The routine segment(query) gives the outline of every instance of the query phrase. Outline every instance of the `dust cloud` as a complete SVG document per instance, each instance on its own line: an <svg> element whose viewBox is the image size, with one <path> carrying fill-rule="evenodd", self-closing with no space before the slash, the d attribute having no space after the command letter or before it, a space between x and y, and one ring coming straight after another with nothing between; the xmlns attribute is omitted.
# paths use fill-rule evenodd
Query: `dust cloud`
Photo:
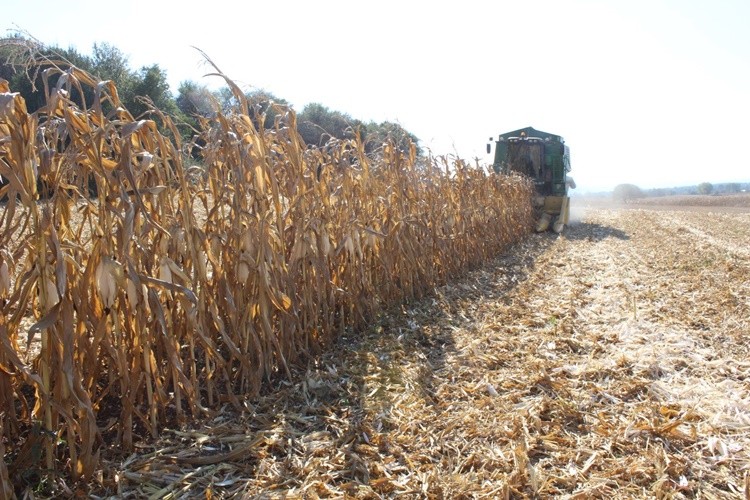
<svg viewBox="0 0 750 500"><path fill-rule="evenodd" d="M585 210L585 208L581 200L577 200L574 198L570 198L569 216L568 225L570 226L574 226L582 222Z"/></svg>

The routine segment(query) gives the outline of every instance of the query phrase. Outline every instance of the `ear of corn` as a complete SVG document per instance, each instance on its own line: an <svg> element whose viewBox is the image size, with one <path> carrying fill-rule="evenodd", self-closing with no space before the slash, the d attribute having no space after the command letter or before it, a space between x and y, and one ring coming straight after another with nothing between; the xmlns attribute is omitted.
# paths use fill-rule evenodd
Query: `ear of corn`
<svg viewBox="0 0 750 500"><path fill-rule="evenodd" d="M136 426L156 435L161 427L201 415L208 409L258 393L265 379L325 347L340 331L362 327L381 308L423 295L455 274L500 252L527 233L531 224L531 186L521 179L498 176L449 157L417 159L414 148L404 152L387 143L376 158L366 157L360 142L334 142L323 148L306 148L299 137L291 108L273 130L257 129L248 117L243 94L229 83L240 103L239 110L206 122L201 138L205 143L202 176L186 163L180 142L166 137L180 137L170 118L153 109L154 120L134 121L119 105L115 87L71 70L48 92L50 105L34 114L27 114L23 100L0 81L0 173L8 182L1 193L7 197L0 210L0 426L12 446L32 438L34 422L40 422L41 461L51 470L68 461L73 477L91 477L102 441L132 448ZM68 99L73 87L95 85L97 98L90 109L81 109ZM116 435L102 434L99 413L104 407L121 422ZM33 457L31 451L17 450L8 472L12 476ZM42 181L51 195L41 200L36 186ZM36 325L26 332L21 325L32 314ZM90 184L96 186L97 198L87 197Z"/></svg>

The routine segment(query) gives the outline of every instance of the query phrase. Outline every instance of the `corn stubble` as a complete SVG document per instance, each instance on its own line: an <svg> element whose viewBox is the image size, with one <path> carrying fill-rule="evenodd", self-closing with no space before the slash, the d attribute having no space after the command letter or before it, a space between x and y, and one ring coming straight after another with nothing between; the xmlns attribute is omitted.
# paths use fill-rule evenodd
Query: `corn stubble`
<svg viewBox="0 0 750 500"><path fill-rule="evenodd" d="M178 132L171 119L154 109L147 119L135 120L120 104L115 86L74 69L62 71L55 87L45 85L48 106L29 115L22 99L0 79L0 174L9 182L0 189L2 224L0 231L0 425L10 466L0 461L2 483L32 466L50 470L68 466L73 477L92 477L103 446L117 444L130 451L139 438L156 435L166 425L178 425L258 394L269 379L324 348L343 331L356 331L383 308L420 296L452 276L502 251L529 231L531 224L531 186L521 179L490 175L461 161L444 158L418 161L414 147L407 154L386 143L377 158L366 156L361 142L335 141L322 148L306 148L297 133L294 111L286 110L272 130L255 126L241 91L228 81L240 104L237 110L202 122L203 168L187 166ZM94 101L77 107L68 95L93 87ZM97 197L88 196L95 183Z"/></svg>

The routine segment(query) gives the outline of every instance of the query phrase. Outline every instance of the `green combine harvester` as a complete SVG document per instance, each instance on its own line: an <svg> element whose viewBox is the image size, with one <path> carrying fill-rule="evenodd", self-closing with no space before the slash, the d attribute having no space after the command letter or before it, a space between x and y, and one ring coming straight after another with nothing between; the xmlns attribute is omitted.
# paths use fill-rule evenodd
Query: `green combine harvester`
<svg viewBox="0 0 750 500"><path fill-rule="evenodd" d="M536 189L535 206L540 212L536 228L537 232L547 231L550 227L557 233L561 233L569 220L569 203L568 188L576 188L573 179L567 175L570 170L570 153L561 136L539 131L531 127L527 127L502 134L494 141L494 137L489 139L495 142L495 150L493 165L494 172L507 174L514 172L529 176L533 181ZM491 144L487 144L487 153L491 154Z"/></svg>

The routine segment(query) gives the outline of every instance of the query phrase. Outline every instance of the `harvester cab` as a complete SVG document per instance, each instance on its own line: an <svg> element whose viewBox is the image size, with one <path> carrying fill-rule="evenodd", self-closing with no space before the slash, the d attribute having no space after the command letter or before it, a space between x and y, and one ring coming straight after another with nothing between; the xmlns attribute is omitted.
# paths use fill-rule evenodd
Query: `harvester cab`
<svg viewBox="0 0 750 500"><path fill-rule="evenodd" d="M536 192L534 203L539 213L536 228L537 232L543 232L551 228L557 233L561 233L569 220L569 203L568 188L576 188L572 178L567 175L570 170L570 152L562 137L528 127L499 135L496 141L490 137L490 141L495 141L495 150L493 168L496 172L508 174L514 172L528 176L533 180ZM491 144L487 144L487 152L491 154Z"/></svg>

